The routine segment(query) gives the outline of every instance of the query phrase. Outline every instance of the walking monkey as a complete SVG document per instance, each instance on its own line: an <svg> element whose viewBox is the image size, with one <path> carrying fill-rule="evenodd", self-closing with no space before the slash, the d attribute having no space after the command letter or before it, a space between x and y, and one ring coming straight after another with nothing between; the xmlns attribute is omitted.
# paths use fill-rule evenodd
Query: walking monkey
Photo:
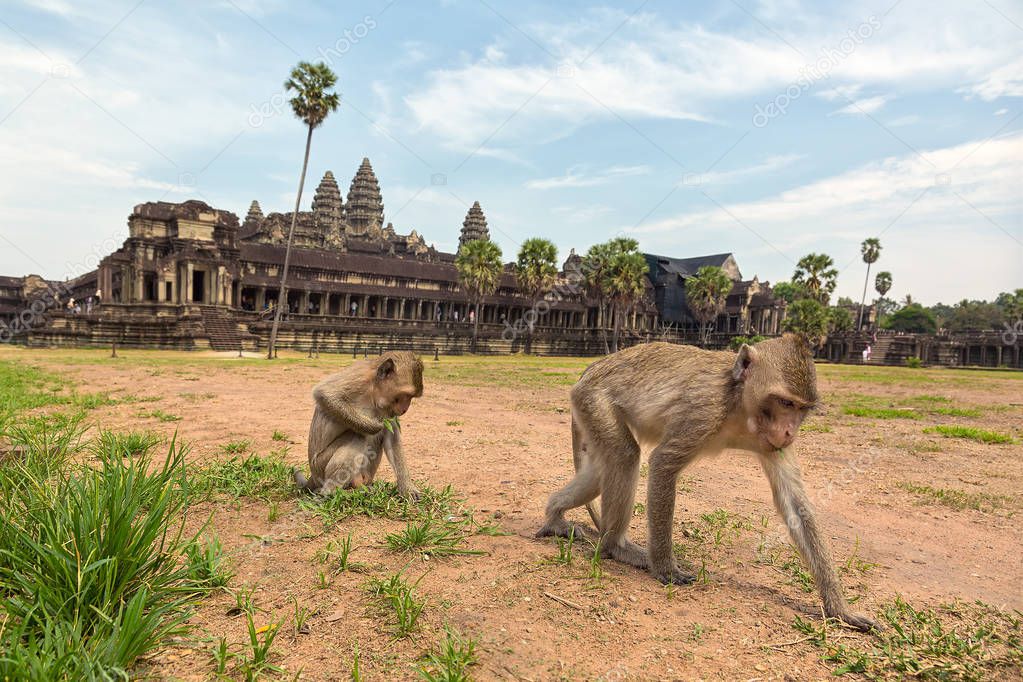
<svg viewBox="0 0 1023 682"><path fill-rule="evenodd" d="M742 347L738 353L707 351L690 346L656 343L637 346L606 357L591 365L571 391L573 455L577 473L572 481L548 500L545 523L536 536L568 536L575 528L563 518L566 511L585 504L601 536L602 555L647 570L662 583L687 584L695 577L679 569L672 553L672 531L677 481L681 470L700 457L733 448L755 453L770 484L775 506L788 526L790 535L819 587L825 613L863 631L876 627L874 621L850 611L801 480L797 461L783 450L791 446L806 415L818 402L815 370L809 346L802 336L789 335ZM648 545L646 550L626 538L639 476L641 446L651 446L647 495ZM602 512L598 516L590 503L600 495Z"/></svg>
<svg viewBox="0 0 1023 682"><path fill-rule="evenodd" d="M308 480L296 467L294 474L297 483L301 489L325 495L337 489L354 488L372 483L381 460L381 452L385 453L395 473L398 493L406 497L418 497L408 471L401 444L401 434L396 419L408 410L413 400L423 394L423 363L411 351L387 352L377 358L360 360L322 381L313 390L315 409L310 427L308 453L311 476Z"/></svg>

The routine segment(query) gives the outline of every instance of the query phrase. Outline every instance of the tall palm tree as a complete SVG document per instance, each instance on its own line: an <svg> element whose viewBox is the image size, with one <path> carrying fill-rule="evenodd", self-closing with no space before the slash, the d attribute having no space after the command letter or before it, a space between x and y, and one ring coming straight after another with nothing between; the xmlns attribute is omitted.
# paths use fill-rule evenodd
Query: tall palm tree
<svg viewBox="0 0 1023 682"><path fill-rule="evenodd" d="M605 287L612 306L613 332L611 352L619 351L619 340L623 317L643 294L644 290L645 278L648 272L648 264L643 254L638 251L638 243L635 239L619 237L608 241L611 256L605 278Z"/></svg>
<svg viewBox="0 0 1023 682"><path fill-rule="evenodd" d="M875 304L875 326L879 323L880 311L879 313L880 298L883 298L891 288L892 284L892 276L890 272L886 271L877 272L875 279L875 290L879 293L879 298Z"/></svg>
<svg viewBox="0 0 1023 682"><path fill-rule="evenodd" d="M829 255L812 253L803 257L798 263L792 279L793 283L804 286L808 294L823 305L827 305L831 294L835 290L838 271L834 267L834 260Z"/></svg>
<svg viewBox="0 0 1023 682"><path fill-rule="evenodd" d="M882 247L878 238L868 238L861 243L861 253L863 261L867 264L867 268L857 323L856 329L859 330L862 326L863 312L868 285L871 265L879 259Z"/></svg>
<svg viewBox="0 0 1023 682"><path fill-rule="evenodd" d="M478 331L481 315L480 308L483 298L493 294L497 289L503 269L502 252L498 245L487 239L479 239L465 242L459 249L455 261L455 266L458 271L460 285L466 292L474 308L474 317L472 351L476 353L478 340Z"/></svg>
<svg viewBox="0 0 1023 682"><path fill-rule="evenodd" d="M686 300L690 310L701 324L701 344L707 346L710 325L725 308L727 297L733 286L733 281L721 267L715 266L704 266L699 268L695 276L689 278L684 281Z"/></svg>
<svg viewBox="0 0 1023 682"><path fill-rule="evenodd" d="M526 354L531 353L536 314L536 307L541 297L553 287L558 275L557 260L557 248L551 241L541 238L532 238L524 241L520 248L514 270L517 282L521 290L529 296L533 305L533 310L527 321L527 331Z"/></svg>
<svg viewBox="0 0 1023 682"><path fill-rule="evenodd" d="M268 349L268 359L272 359L274 355L282 308L287 305L287 282L293 237L298 216L310 152L312 134L314 129L323 123L327 116L338 109L340 102L340 96L331 90L337 82L337 75L323 62L315 64L303 61L291 70L290 76L284 85L286 92L295 91L295 96L289 100L294 114L307 125L307 135L304 158L296 200L289 230L280 289Z"/></svg>
<svg viewBox="0 0 1023 682"><path fill-rule="evenodd" d="M583 258L582 268L585 280L585 284L588 295L597 301L597 318L596 322L601 332L605 355L610 352L605 320L607 301L606 277L612 258L612 246L610 242L592 245Z"/></svg>

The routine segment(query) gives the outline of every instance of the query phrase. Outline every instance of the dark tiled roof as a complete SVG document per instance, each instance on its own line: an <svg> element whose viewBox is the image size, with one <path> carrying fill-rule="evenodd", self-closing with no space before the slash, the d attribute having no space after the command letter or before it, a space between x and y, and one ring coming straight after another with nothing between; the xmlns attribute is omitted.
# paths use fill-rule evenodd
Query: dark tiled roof
<svg viewBox="0 0 1023 682"><path fill-rule="evenodd" d="M732 256L731 252L711 255L687 258L675 258L650 254L644 254L651 266L656 263L657 267L669 274L676 274L686 277L695 275L700 267L711 266L723 267L728 258Z"/></svg>

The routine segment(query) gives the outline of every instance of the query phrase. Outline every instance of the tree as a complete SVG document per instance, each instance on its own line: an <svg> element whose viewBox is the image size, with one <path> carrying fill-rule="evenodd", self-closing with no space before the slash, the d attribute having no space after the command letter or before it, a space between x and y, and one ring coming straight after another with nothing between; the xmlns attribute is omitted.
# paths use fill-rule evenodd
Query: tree
<svg viewBox="0 0 1023 682"><path fill-rule="evenodd" d="M853 320L852 315L846 307L833 307L829 309L829 331L834 332L844 332L853 329Z"/></svg>
<svg viewBox="0 0 1023 682"><path fill-rule="evenodd" d="M934 333L937 328L936 320L931 312L917 303L909 303L889 316L885 321L884 327L892 330L911 333Z"/></svg>
<svg viewBox="0 0 1023 682"><path fill-rule="evenodd" d="M612 307L613 327L611 352L618 352L622 319L644 293L645 278L648 272L648 265L645 257L638 250L638 243L635 239L620 237L608 241L611 255L605 279L605 288Z"/></svg>
<svg viewBox="0 0 1023 682"><path fill-rule="evenodd" d="M582 269L588 295L597 300L598 316L597 323L601 331L605 353L610 353L605 321L607 302L607 283L606 279L612 258L612 246L609 241L591 246L583 258Z"/></svg>
<svg viewBox="0 0 1023 682"><path fill-rule="evenodd" d="M1017 289L1012 292L1004 292L999 294L995 302L1002 309L1006 321L1011 326L1017 321L1023 318L1023 288Z"/></svg>
<svg viewBox="0 0 1023 682"><path fill-rule="evenodd" d="M726 272L718 266L704 266L699 268L695 276L688 278L684 282L687 303L692 313L701 324L701 343L706 347L711 324L724 309L728 295L732 288L733 282Z"/></svg>
<svg viewBox="0 0 1023 682"><path fill-rule="evenodd" d="M809 297L813 298L822 304L827 305L831 294L835 289L838 272L834 267L833 259L829 255L812 253L803 257L798 263L792 279L793 283L803 286Z"/></svg>
<svg viewBox="0 0 1023 682"><path fill-rule="evenodd" d="M503 269L502 252L498 245L488 239L480 239L467 242L460 247L455 260L455 265L458 272L460 285L465 291L474 307L474 317L472 351L476 353L478 341L478 330L481 314L480 308L483 298L493 294L497 289Z"/></svg>
<svg viewBox="0 0 1023 682"><path fill-rule="evenodd" d="M808 297L804 285L783 281L773 285L772 290L774 295L790 304L799 299Z"/></svg>
<svg viewBox="0 0 1023 682"><path fill-rule="evenodd" d="M867 264L867 268L863 291L857 323L857 329L862 329L863 311L868 285L871 265L879 259L880 253L882 248L879 239L875 238L868 238L861 243L861 253L863 261Z"/></svg>
<svg viewBox="0 0 1023 682"><path fill-rule="evenodd" d="M274 357L277 336L283 307L287 305L287 282L293 238L302 195L309 158L313 130L324 122L327 116L338 109L340 102L340 96L331 90L337 82L337 76L322 62L314 64L302 60L291 72L289 79L284 84L285 91L295 91L295 96L289 100L294 114L307 125L307 135L304 158L296 200L289 230L280 288L268 348L268 360Z"/></svg>
<svg viewBox="0 0 1023 682"><path fill-rule="evenodd" d="M538 302L543 295L552 288L557 278L557 248L551 241L541 238L532 238L524 241L520 248L514 270L517 282L521 290L527 294L532 301L532 309L527 317L527 332L526 353L532 353L532 343Z"/></svg>
<svg viewBox="0 0 1023 682"><path fill-rule="evenodd" d="M891 288L892 284L892 276L890 272L886 271L877 272L875 279L875 289L880 296L875 305L875 325L879 324L882 314L881 303L885 296Z"/></svg>
<svg viewBox="0 0 1023 682"><path fill-rule="evenodd" d="M803 298L796 301L787 307L787 316L781 324L786 331L803 334L813 344L819 347L822 343L827 334L829 322L829 314L827 308L814 298Z"/></svg>

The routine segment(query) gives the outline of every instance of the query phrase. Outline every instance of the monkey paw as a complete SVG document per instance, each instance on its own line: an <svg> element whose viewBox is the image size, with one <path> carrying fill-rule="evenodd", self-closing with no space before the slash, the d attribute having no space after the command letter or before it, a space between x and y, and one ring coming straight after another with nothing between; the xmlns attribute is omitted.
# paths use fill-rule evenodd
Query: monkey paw
<svg viewBox="0 0 1023 682"><path fill-rule="evenodd" d="M676 566L666 571L654 571L653 574L655 578L663 584L686 585L694 583L696 579L695 575L683 571Z"/></svg>
<svg viewBox="0 0 1023 682"><path fill-rule="evenodd" d="M421 499L422 495L418 489L414 488L408 488L403 490L399 490L399 494L408 501L413 503L417 502Z"/></svg>

